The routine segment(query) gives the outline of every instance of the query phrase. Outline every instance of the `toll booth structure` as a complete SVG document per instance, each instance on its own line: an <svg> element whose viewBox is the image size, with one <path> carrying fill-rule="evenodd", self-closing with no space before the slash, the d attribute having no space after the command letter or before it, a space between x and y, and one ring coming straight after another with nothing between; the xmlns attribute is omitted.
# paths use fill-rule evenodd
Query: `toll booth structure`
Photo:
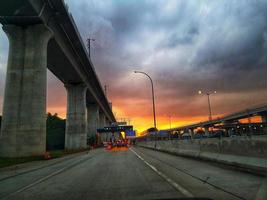
<svg viewBox="0 0 267 200"><path fill-rule="evenodd" d="M98 137L98 144L105 142L113 142L113 143L121 139L125 139L127 133L133 131L133 126L131 125L117 125L115 126L111 126L105 127L101 129L97 129Z"/></svg>

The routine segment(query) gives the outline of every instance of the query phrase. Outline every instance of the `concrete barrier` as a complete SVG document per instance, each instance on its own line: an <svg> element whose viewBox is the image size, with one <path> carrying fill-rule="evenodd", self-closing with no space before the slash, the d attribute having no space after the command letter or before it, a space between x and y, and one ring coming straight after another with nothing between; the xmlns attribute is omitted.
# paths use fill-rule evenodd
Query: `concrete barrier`
<svg viewBox="0 0 267 200"><path fill-rule="evenodd" d="M179 140L157 141L155 144L155 141L145 141L137 143L137 145L143 147L161 151L181 156L190 157L224 164L243 170L255 173L266 175L267 173L267 136L238 136L240 137L228 138L207 138L203 139L183 140Z"/></svg>

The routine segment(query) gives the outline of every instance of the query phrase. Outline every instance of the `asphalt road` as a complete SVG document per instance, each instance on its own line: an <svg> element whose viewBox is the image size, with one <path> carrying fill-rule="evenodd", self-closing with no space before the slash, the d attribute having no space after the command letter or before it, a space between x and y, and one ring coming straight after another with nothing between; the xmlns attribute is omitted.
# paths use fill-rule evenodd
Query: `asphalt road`
<svg viewBox="0 0 267 200"><path fill-rule="evenodd" d="M211 199L255 199L257 193L262 183L263 177L236 171L232 169L225 169L221 166L215 165L211 163L203 162L171 155L142 148L132 148L129 150L107 151L104 149L99 149L91 151L87 154L86 153L74 155L60 159L42 162L36 162L25 164L16 168L12 168L0 170L0 199L27 199L31 200L54 199L62 199L66 200L71 199L176 199L188 197L207 197Z"/></svg>

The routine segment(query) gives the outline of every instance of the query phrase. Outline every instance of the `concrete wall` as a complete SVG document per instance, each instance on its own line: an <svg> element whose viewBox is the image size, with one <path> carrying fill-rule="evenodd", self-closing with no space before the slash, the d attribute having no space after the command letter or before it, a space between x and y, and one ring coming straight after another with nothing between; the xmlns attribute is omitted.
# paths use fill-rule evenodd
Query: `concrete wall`
<svg viewBox="0 0 267 200"><path fill-rule="evenodd" d="M137 143L138 146L146 147L175 154L183 156L191 157L213 161L219 162L235 166L244 168L250 171L255 170L261 172L267 173L267 136L262 136L245 137L241 137L227 138L221 138L223 139L215 138L202 139L184 140L157 141L155 149L155 141L146 141Z"/></svg>

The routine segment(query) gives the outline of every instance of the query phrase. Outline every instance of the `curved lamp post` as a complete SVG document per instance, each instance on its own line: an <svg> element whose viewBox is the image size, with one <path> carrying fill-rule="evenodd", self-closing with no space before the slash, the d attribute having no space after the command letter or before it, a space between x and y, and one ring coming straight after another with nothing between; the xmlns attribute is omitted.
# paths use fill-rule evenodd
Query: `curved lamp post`
<svg viewBox="0 0 267 200"><path fill-rule="evenodd" d="M155 102L154 91L154 87L152 79L147 73L140 71L134 71L134 73L138 73L142 74L146 76L150 79L152 91L152 96L153 110L154 125L154 127L156 130L156 119L155 106Z"/></svg>

